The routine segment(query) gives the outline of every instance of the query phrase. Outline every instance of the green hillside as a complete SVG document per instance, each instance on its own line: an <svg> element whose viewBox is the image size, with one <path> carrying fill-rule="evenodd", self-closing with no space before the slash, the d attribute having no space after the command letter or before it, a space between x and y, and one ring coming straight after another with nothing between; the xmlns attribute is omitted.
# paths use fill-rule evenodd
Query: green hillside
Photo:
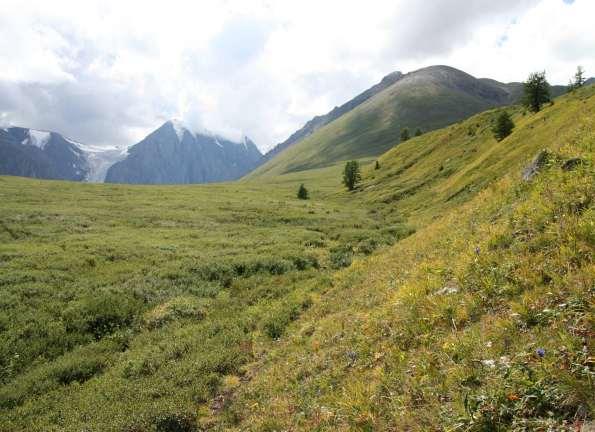
<svg viewBox="0 0 595 432"><path fill-rule="evenodd" d="M286 336L264 358L248 367L244 375L249 381L229 397L230 401L218 423L223 429L265 431L297 430L520 431L566 431L587 430L594 413L593 312L595 289L594 226L595 177L593 150L595 143L595 86L556 100L556 104L535 115L514 109L517 127L511 136L497 144L488 131L494 112L483 113L457 125L400 145L380 158L380 170L368 170L361 192L354 193L354 199L366 201L376 214L398 209L419 227L415 234L333 275L333 284L289 329ZM547 150L540 171L529 181L521 181L521 172L540 148Z"/></svg>
<svg viewBox="0 0 595 432"><path fill-rule="evenodd" d="M592 304L595 281L593 207L594 188L595 86L562 97L536 115L515 106L509 109L517 126L510 136L498 143L489 131L498 110L489 111L399 145L380 157L377 171L366 157L362 186L351 194L340 183L342 164L329 160L308 171L275 167L247 182L200 186L137 186L81 184L0 177L0 431L397 430L570 430L593 415ZM545 165L531 182L520 181L520 172L541 149L548 149ZM349 113L278 156L282 157L327 131ZM305 183L312 199L303 202L295 197L299 183ZM353 111L365 110L373 98ZM385 147L396 146L386 135Z"/></svg>
<svg viewBox="0 0 595 432"><path fill-rule="evenodd" d="M506 86L491 80L479 80L459 70L445 66L431 66L405 75L393 84L358 106L285 150L253 172L247 177L274 176L291 172L327 166L338 161L379 155L392 147L399 139L401 128L408 127L412 135L417 128L427 131L443 127L492 107L510 103L516 98Z"/></svg>

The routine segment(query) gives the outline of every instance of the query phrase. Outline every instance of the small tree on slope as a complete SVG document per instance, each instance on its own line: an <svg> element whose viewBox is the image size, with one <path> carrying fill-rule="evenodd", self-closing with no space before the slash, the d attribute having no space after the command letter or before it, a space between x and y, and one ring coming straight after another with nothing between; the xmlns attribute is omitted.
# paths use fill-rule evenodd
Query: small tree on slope
<svg viewBox="0 0 595 432"><path fill-rule="evenodd" d="M410 137L410 136L408 128L404 127L401 131L400 137L400 141L403 142L407 141Z"/></svg>
<svg viewBox="0 0 595 432"><path fill-rule="evenodd" d="M308 191L305 187L304 184L301 184L298 190L297 194L297 198L304 200L305 200L309 199L309 195Z"/></svg>
<svg viewBox="0 0 595 432"><path fill-rule="evenodd" d="M545 76L545 71L543 72L538 72L532 73L524 84L524 103L532 112L536 112L540 111L542 105L550 101L550 88Z"/></svg>
<svg viewBox="0 0 595 432"><path fill-rule="evenodd" d="M353 160L346 163L343 176L343 182L346 187L351 191L355 189L356 185L361 181L361 176L359 168L359 165L357 161Z"/></svg>
<svg viewBox="0 0 595 432"><path fill-rule="evenodd" d="M496 120L496 124L494 126L492 130L495 138L499 141L503 140L505 138L510 135L515 125L507 111L502 111L498 116Z"/></svg>
<svg viewBox="0 0 595 432"><path fill-rule="evenodd" d="M583 86L585 82L584 74L584 70L582 66L578 66L576 72L574 76L574 80L571 80L571 81L569 85L569 90L572 91L579 88Z"/></svg>

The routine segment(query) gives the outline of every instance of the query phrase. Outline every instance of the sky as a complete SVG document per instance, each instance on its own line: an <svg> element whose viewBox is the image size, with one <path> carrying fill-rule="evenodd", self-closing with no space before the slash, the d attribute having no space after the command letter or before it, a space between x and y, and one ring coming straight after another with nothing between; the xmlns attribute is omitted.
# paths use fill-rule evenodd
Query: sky
<svg viewBox="0 0 595 432"><path fill-rule="evenodd" d="M392 71L409 72L429 65L447 64L479 77L487 77L506 82L524 80L532 71L545 70L551 84L567 84L579 64L585 68L587 76L595 76L595 34L593 30L595 0L365 0L221 0L169 1L133 0L0 0L0 123L56 131L85 144L131 146L169 119L181 119L193 130L207 129L235 139L247 134L264 152L283 140L315 115L323 114L375 84Z"/></svg>

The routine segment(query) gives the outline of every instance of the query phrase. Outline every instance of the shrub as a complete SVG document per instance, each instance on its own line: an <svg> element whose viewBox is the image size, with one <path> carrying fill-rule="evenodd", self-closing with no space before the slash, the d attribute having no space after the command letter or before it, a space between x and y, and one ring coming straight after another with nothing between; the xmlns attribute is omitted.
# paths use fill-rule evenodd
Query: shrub
<svg viewBox="0 0 595 432"><path fill-rule="evenodd" d="M116 331L117 329L127 327L131 325L135 316L142 307L142 303L128 294L104 292L93 296L88 296L74 303L64 311L63 317L67 331L93 335L92 336L97 340Z"/></svg>
<svg viewBox="0 0 595 432"><path fill-rule="evenodd" d="M177 297L157 306L144 314L144 324L147 328L152 329L158 328L168 323L178 319L191 318L196 320L200 320L204 318L206 314L206 309L203 302L196 298L187 297Z"/></svg>
<svg viewBox="0 0 595 432"><path fill-rule="evenodd" d="M367 255L368 255L375 251L378 247L378 243L375 239L371 238L360 241L357 246L357 251L360 253Z"/></svg>
<svg viewBox="0 0 595 432"><path fill-rule="evenodd" d="M94 358L89 357L85 358L72 358L62 362L55 367L52 374L59 383L65 385L69 384L75 381L81 383L86 381L97 374L102 371L105 365L102 358Z"/></svg>
<svg viewBox="0 0 595 432"><path fill-rule="evenodd" d="M330 261L333 268L337 269L350 266L352 261L353 253L353 248L349 245L332 248L330 254Z"/></svg>
<svg viewBox="0 0 595 432"><path fill-rule="evenodd" d="M306 270L309 268L319 268L319 264L317 258L314 256L295 256L290 258L293 264L297 270L301 271Z"/></svg>
<svg viewBox="0 0 595 432"><path fill-rule="evenodd" d="M197 427L196 418L194 414L186 413L174 413L170 414L163 414L156 417L154 421L155 424L156 432L194 432L198 430Z"/></svg>
<svg viewBox="0 0 595 432"><path fill-rule="evenodd" d="M270 312L270 313L263 323L263 331L272 339L277 339L282 336L286 328L290 323L298 318L300 314L300 305L292 303L288 303L281 306ZM302 307L307 308L307 302L302 305Z"/></svg>
<svg viewBox="0 0 595 432"><path fill-rule="evenodd" d="M297 198L300 199L305 200L309 199L309 195L308 191L305 187L304 184L301 184L298 190L297 194Z"/></svg>

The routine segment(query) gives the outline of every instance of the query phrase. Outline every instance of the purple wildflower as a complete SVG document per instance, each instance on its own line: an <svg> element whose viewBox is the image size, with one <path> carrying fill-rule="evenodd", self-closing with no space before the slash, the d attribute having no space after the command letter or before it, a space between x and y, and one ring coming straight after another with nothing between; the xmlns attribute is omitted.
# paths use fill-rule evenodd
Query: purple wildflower
<svg viewBox="0 0 595 432"><path fill-rule="evenodd" d="M541 358L543 358L545 355L545 349L541 348L539 348L536 350L536 354Z"/></svg>

